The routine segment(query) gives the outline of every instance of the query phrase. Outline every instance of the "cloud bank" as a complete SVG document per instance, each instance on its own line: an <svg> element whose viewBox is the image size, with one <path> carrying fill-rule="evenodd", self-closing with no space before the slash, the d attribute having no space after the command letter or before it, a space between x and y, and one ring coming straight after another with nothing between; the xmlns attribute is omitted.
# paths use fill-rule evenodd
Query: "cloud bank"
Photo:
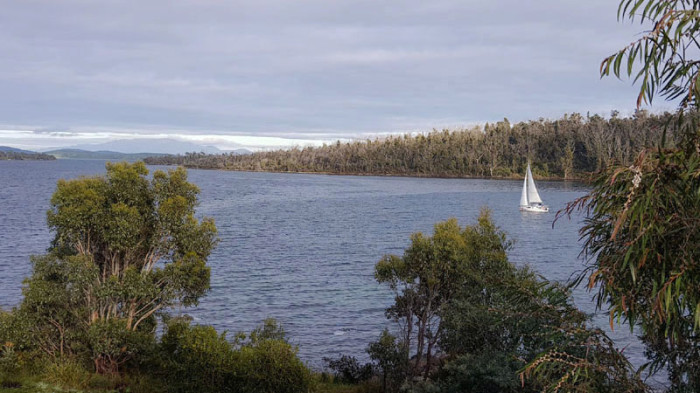
<svg viewBox="0 0 700 393"><path fill-rule="evenodd" d="M243 144L278 146L396 132L465 125L508 117L512 121L558 116L569 111L607 113L612 109L630 110L635 93L629 82L599 78L597 71L602 58L628 43L644 26L617 23L615 1L531 0L472 1L468 0L402 1L332 0L269 0L247 1L194 0L147 1L31 0L4 4L0 19L0 129L0 144L16 143L24 146L64 146L72 142L150 135L164 135L193 140L202 139L224 146Z"/></svg>

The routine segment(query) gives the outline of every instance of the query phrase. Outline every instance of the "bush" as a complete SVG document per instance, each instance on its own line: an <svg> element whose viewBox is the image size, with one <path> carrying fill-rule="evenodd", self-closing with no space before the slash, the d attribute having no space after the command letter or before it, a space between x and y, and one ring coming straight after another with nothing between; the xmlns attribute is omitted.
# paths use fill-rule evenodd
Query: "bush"
<svg viewBox="0 0 700 393"><path fill-rule="evenodd" d="M527 391L516 377L516 373L521 364L511 356L502 352L483 352L475 355L469 354L463 355L448 363L441 372L440 381L441 390L448 392L476 392L480 393L497 392L510 392Z"/></svg>
<svg viewBox="0 0 700 393"><path fill-rule="evenodd" d="M514 174L513 173L510 168L506 167L498 167L493 170L493 177L498 177L505 178L510 177Z"/></svg>
<svg viewBox="0 0 700 393"><path fill-rule="evenodd" d="M410 369L408 360L408 348L396 341L398 340L385 329L381 334L378 340L369 344L366 350L372 360L376 363L376 367L381 374L382 388L384 392L397 391L408 374Z"/></svg>
<svg viewBox="0 0 700 393"><path fill-rule="evenodd" d="M308 391L311 384L311 373L301 360L297 356L297 350L285 341L272 339L262 341L253 346L245 346L234 352L234 369L238 380L234 391L240 392L263 393L269 392L284 393L304 392Z"/></svg>
<svg viewBox="0 0 700 393"><path fill-rule="evenodd" d="M333 371L334 375L339 382L353 384L368 380L374 375L374 366L370 363L362 364L354 357L346 355L342 355L341 357L336 359L324 357L323 359L326 363L329 369Z"/></svg>
<svg viewBox="0 0 700 393"><path fill-rule="evenodd" d="M161 342L161 366L169 386L169 391L178 392L208 391L217 392L246 392L255 393L270 392L291 393L308 391L311 385L311 373L298 357L296 349L279 337L281 330L276 322L268 320L265 325L252 333L249 341L245 341L245 336L239 336L233 344L228 341L225 334L218 334L212 326L190 325L186 320L178 319L170 322Z"/></svg>
<svg viewBox="0 0 700 393"><path fill-rule="evenodd" d="M14 350L12 342L6 342L0 350L0 387L12 388L22 386L17 376L20 369L20 362L17 354Z"/></svg>
<svg viewBox="0 0 700 393"><path fill-rule="evenodd" d="M66 388L79 389L86 389L91 386L91 381L93 374L82 365L75 361L69 360L62 361L48 362L42 376L42 380L51 384Z"/></svg>

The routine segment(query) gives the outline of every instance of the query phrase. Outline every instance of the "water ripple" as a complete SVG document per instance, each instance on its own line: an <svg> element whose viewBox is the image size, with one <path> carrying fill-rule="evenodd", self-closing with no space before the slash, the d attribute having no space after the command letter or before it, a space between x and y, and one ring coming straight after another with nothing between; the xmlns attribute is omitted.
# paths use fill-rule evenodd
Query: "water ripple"
<svg viewBox="0 0 700 393"><path fill-rule="evenodd" d="M517 210L521 181L512 181L299 175L191 170L189 178L201 188L201 203L197 214L215 217L221 241L209 260L212 269L211 290L196 309L188 310L198 323L212 324L221 331L248 331L267 317L275 317L283 323L292 341L300 346L300 356L317 366L322 357L346 353L365 358L364 349L390 323L383 315L393 296L373 279L374 264L386 253L400 254L409 243L409 234L419 231L430 233L435 222L456 216L462 225L472 223L483 206L491 207L495 221L516 241L509 258L517 264L528 264L551 280L567 280L573 272L583 267L577 256L580 250L577 221L562 220L552 229L553 215L524 215ZM0 306L11 307L20 300L22 279L30 273L29 255L43 253L51 240L45 221L45 213L57 180L104 172L104 163L99 161L60 160L53 162L0 161L0 287ZM586 191L575 183L540 182L540 193L554 212ZM643 348L624 326L613 333L619 347L627 346L626 353L638 364L643 361ZM595 309L589 294L579 290L574 294L577 305L589 313ZM599 314L595 321L603 327L607 326L607 317Z"/></svg>

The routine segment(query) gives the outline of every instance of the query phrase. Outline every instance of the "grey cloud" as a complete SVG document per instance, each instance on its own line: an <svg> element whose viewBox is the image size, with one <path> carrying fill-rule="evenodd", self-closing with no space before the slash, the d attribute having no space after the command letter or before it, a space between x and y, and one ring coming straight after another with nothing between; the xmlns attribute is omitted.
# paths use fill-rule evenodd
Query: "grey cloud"
<svg viewBox="0 0 700 393"><path fill-rule="evenodd" d="M598 79L597 70L601 58L629 42L641 27L617 23L615 1L523 0L478 1L460 0L419 1L315 0L221 1L217 0L83 1L31 0L6 4L0 16L0 51L5 54L0 66L0 124L20 124L62 128L119 127L144 133L174 129L197 133L224 133L252 135L342 137L497 120L505 116L513 120L558 116L565 112L623 110L634 105L634 92L627 82Z"/></svg>

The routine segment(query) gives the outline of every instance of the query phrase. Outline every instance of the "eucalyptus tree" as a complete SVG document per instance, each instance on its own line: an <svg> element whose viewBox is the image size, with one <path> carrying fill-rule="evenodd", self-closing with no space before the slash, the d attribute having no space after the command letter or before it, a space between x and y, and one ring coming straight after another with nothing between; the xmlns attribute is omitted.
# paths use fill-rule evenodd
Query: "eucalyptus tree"
<svg viewBox="0 0 700 393"><path fill-rule="evenodd" d="M601 330L587 328L588 316L573 306L569 287L547 281L527 267L518 267L508 261L507 252L511 244L504 233L492 221L488 210L483 210L476 223L463 228L453 219L436 224L433 235L413 234L411 243L402 256L388 255L375 266L375 277L381 283L387 284L394 293L394 303L386 311L386 316L400 324L398 341L385 332L378 341L370 345L368 353L379 364L390 391L396 391L400 384L400 377L407 378L412 392L429 391L468 392L615 391L644 392L647 386L631 371L631 366L624 356L612 346L612 342Z"/></svg>
<svg viewBox="0 0 700 393"><path fill-rule="evenodd" d="M700 390L700 232L700 129L695 121L700 103L699 69L700 2L688 0L622 0L619 6L618 18L636 20L651 27L643 35L602 62L601 75L631 76L640 86L636 104L651 103L656 96L680 102L675 124L681 131L679 143L675 147L666 143L665 133L656 143L657 147L643 150L630 166L614 166L600 173L595 180L592 193L568 205L566 212L582 209L589 213L581 233L585 241L584 252L591 262L580 279L587 280L589 288L596 291L598 307L609 309L611 321L627 320L632 329L640 325L651 358L653 371L666 365L675 389Z"/></svg>
<svg viewBox="0 0 700 393"><path fill-rule="evenodd" d="M216 228L212 219L194 217L199 189L187 181L187 172L182 168L155 172L149 181L147 167L141 162L133 164L119 163L106 165L106 175L59 181L47 215L48 225L55 235L48 255L33 258L34 273L25 283L24 298L16 314L18 326L28 328L22 332L27 346L35 344L51 355L81 354L90 356L98 373L113 373L155 339L155 314L176 305L193 306L209 288L210 270L205 263L216 241Z"/></svg>
<svg viewBox="0 0 700 393"><path fill-rule="evenodd" d="M510 244L503 233L492 223L488 211L483 211L480 217L478 224L461 229L454 218L435 225L434 236L428 236L418 233L411 235L411 244L406 250L403 256L387 255L375 266L375 276L378 282L387 284L395 295L395 304L386 310L387 317L399 322L401 329L401 345L416 352L410 355L415 359L412 375L429 375L431 362L438 347L438 341L443 334L444 326L444 317L454 297L465 288L473 288L476 292L482 289L480 276L503 265L507 265L506 251Z"/></svg>

